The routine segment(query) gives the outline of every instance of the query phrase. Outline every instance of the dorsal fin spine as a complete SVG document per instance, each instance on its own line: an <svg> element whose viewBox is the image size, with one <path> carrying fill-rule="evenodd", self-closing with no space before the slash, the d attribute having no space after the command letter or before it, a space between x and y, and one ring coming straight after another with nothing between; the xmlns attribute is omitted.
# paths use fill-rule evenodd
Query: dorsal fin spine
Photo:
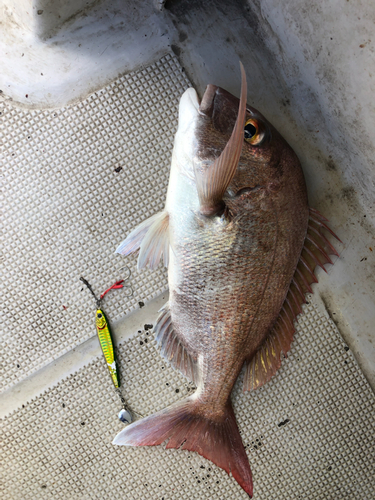
<svg viewBox="0 0 375 500"><path fill-rule="evenodd" d="M320 213L317 209L311 208L309 208L309 216L312 217L310 216L314 215L324 221L328 222L328 219Z"/></svg>
<svg viewBox="0 0 375 500"><path fill-rule="evenodd" d="M307 235L308 234L314 233L314 237L317 239L320 239L323 243L329 247L330 253L334 255L339 256L338 252L336 250L327 238L316 228L315 228L311 222L315 223L314 221L310 221L310 222L309 226Z"/></svg>
<svg viewBox="0 0 375 500"><path fill-rule="evenodd" d="M284 312L284 315L282 314L279 316L285 325L286 328L291 327L293 326L293 322L290 319L286 311L284 305L282 308L282 312ZM288 325L286 324L288 321Z"/></svg>
<svg viewBox="0 0 375 500"><path fill-rule="evenodd" d="M298 267L297 265L296 271L298 275L299 275L303 282L306 287L307 290L311 293L313 293L313 291L310 285L307 281L305 277Z"/></svg>
<svg viewBox="0 0 375 500"><path fill-rule="evenodd" d="M300 261L308 271L310 275L313 282L317 283L318 281L314 274L314 273L310 266L307 262L303 256L303 254L301 254Z"/></svg>
<svg viewBox="0 0 375 500"><path fill-rule="evenodd" d="M293 327L295 316L294 312L291 307L290 304L289 299L287 294L285 301L284 302L284 309L285 311L291 327Z"/></svg>
<svg viewBox="0 0 375 500"><path fill-rule="evenodd" d="M292 281L297 291L298 291L302 301L304 302L302 303L306 303L306 299L304 294L296 277L296 275L295 275Z"/></svg>
<svg viewBox="0 0 375 500"><path fill-rule="evenodd" d="M328 263L333 264L333 263L329 256L319 244L307 233L306 238L311 244L321 252L324 257L328 262Z"/></svg>
<svg viewBox="0 0 375 500"><path fill-rule="evenodd" d="M327 273L327 271L324 266L324 265L321 261L316 254L315 254L308 248L306 244L305 243L304 249L316 263L318 265ZM313 271L312 272L313 274Z"/></svg>
<svg viewBox="0 0 375 500"><path fill-rule="evenodd" d="M275 325L274 329L278 332L278 339L280 343L281 348L285 355L285 357L288 349L288 347L289 341L287 337L287 331L289 330L284 330L284 328L277 322Z"/></svg>
<svg viewBox="0 0 375 500"><path fill-rule="evenodd" d="M300 305L295 296L293 291L292 286L290 286L289 291L289 292L291 295L299 313L302 313L302 310Z"/></svg>
<svg viewBox="0 0 375 500"><path fill-rule="evenodd" d="M269 342L267 340L266 345L266 347L263 352L266 359L266 363L268 371L269 370L271 370L272 366L272 365L269 353L268 346Z"/></svg>
<svg viewBox="0 0 375 500"><path fill-rule="evenodd" d="M320 219L310 213L310 218L320 226L325 228L326 230L330 232L331 235L335 237L338 241L342 243L342 241L338 237L329 227L323 220L327 221L327 219L323 218L324 219Z"/></svg>
<svg viewBox="0 0 375 500"><path fill-rule="evenodd" d="M269 337L269 341L271 348L271 352L274 359L277 360L277 355L278 355L277 351L278 351L277 347L275 344L275 335L270 335Z"/></svg>

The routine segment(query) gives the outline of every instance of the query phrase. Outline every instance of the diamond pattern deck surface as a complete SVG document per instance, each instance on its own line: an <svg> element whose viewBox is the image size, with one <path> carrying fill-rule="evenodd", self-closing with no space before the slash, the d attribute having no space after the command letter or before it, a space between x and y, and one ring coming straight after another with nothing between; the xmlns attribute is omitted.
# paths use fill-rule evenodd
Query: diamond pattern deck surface
<svg viewBox="0 0 375 500"><path fill-rule="evenodd" d="M128 298L119 290L107 296L104 308L112 322L164 290L167 283L165 270L136 272L134 258L123 259L112 252L132 227L164 206L173 136L177 123L177 106L180 95L190 84L172 54L139 72L122 77L77 105L53 111L26 111L1 102L0 157L4 170L5 203L2 245L3 280L2 389L8 388L93 335L94 302L78 278L84 275L99 293L123 276L122 266L129 264L134 297ZM254 500L328 500L349 499L372 500L375 496L375 398L356 362L332 322L321 315L313 302L304 307L290 354L275 377L266 386L248 395L241 392L241 375L233 394L235 412L254 475ZM102 356L32 400L6 417L1 426L3 444L0 492L2 500L67 500L106 499L155 500L190 499L223 500L248 498L232 477L195 453L179 450L164 450L164 446L140 448L115 447L110 443L123 425L116 419L120 406ZM158 353L150 330L144 330L118 347L124 397L139 414L149 414L192 392L192 385L166 365Z"/></svg>
<svg viewBox="0 0 375 500"><path fill-rule="evenodd" d="M375 483L374 479L375 407L374 397L353 356L344 343L332 322L321 316L314 305L309 304L301 318L290 353L277 374L267 385L253 393L241 393L241 376L233 395L235 412L254 475L254 500L326 500L351 499L372 500L375 496ZM101 499L120 498L138 500L204 499L208 500L247 499L246 495L233 478L197 454L180 450L165 450L163 446L138 448L118 447L111 444L113 438L124 426L116 419L120 404L101 357L5 418L5 446L2 455L6 467L2 467L4 479L3 500L66 499ZM143 331L119 347L119 359L123 375L123 394L134 409L145 416L190 393L193 387L181 376L167 366L158 353L151 333Z"/></svg>
<svg viewBox="0 0 375 500"><path fill-rule="evenodd" d="M0 102L0 160L2 164L5 196L1 255L3 270L2 286L4 325L2 336L0 389L6 389L92 336L95 332L91 321L94 302L79 280L80 275L86 277L99 294L124 275L118 270L126 263L131 267L134 296L130 300L119 292L108 295L105 302L106 310L113 321L137 307L139 301L145 302L164 290L167 284L166 271L160 266L156 273L136 271L134 259L126 259L114 254L115 248L137 224L164 207L174 133L176 129L179 97L190 84L173 55L166 55L161 60L138 72L126 75L77 104L58 110L26 110L13 107L8 103Z"/></svg>

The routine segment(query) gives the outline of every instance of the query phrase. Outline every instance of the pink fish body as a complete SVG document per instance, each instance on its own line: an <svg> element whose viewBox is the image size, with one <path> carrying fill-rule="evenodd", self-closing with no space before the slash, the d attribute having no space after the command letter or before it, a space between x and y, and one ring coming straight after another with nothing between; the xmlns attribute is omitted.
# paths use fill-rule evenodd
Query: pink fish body
<svg viewBox="0 0 375 500"><path fill-rule="evenodd" d="M241 101L219 87L209 85L200 104L195 89L188 89L181 98L178 129L176 134L165 210L144 222L130 234L116 251L126 255L139 250L138 267L157 267L162 257L168 268L170 299L161 311L154 330L163 356L177 369L198 386L193 395L155 414L131 424L116 436L114 444L139 446L161 444L168 439L167 448L180 448L198 452L231 474L251 497L253 490L250 466L237 426L230 397L234 384L245 363L244 390L252 390L266 383L279 368L281 352L288 353L293 336L295 320L313 281L315 267L330 262L329 253L338 255L322 230L329 230L319 212L309 210L305 183L299 160L289 145L260 113L246 104L246 81L242 67Z"/></svg>

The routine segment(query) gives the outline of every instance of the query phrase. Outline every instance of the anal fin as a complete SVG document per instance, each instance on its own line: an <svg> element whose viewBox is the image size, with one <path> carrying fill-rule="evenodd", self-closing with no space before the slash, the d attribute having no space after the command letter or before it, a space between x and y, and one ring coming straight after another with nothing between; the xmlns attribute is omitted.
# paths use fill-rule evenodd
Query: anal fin
<svg viewBox="0 0 375 500"><path fill-rule="evenodd" d="M184 340L179 337L174 328L168 302L160 311L154 330L157 343L161 350L161 354L175 369L179 371L187 378L195 384L198 384L199 378L199 370L197 361L188 348Z"/></svg>
<svg viewBox="0 0 375 500"><path fill-rule="evenodd" d="M340 255L323 233L327 231L339 241L341 241L326 224L327 220L316 210L310 208L309 223L303 249L282 308L270 332L254 355L246 363L246 368L243 386L244 391L254 390L268 382L281 366L281 352L286 356L290 348L295 330L294 322L302 311L301 305L306 302L305 294L312 291L311 284L318 281L314 273L317 266L321 267L326 271L324 264L333 263L328 255Z"/></svg>
<svg viewBox="0 0 375 500"><path fill-rule="evenodd" d="M129 255L139 250L139 254L137 266L140 270L148 265L152 269L156 269L163 255L164 266L167 267L169 260L169 217L168 212L162 211L152 216L148 219L144 221L135 228L119 246L115 252L124 255Z"/></svg>

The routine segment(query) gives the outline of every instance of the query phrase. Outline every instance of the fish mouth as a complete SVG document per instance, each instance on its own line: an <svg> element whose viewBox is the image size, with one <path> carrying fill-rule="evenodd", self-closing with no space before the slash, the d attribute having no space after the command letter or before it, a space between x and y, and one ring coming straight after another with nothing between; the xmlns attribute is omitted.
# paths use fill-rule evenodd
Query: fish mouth
<svg viewBox="0 0 375 500"><path fill-rule="evenodd" d="M224 89L220 87L215 85L209 84L207 86L198 109L199 113L208 117L212 118L215 104L224 111L227 112L232 111L237 117L239 103L239 99ZM247 111L249 111L248 106L247 107Z"/></svg>
<svg viewBox="0 0 375 500"><path fill-rule="evenodd" d="M188 137L189 133L194 127L199 108L199 99L197 93L194 88L190 87L185 91L181 97L179 104L178 121L178 128L177 132L182 136Z"/></svg>
<svg viewBox="0 0 375 500"><path fill-rule="evenodd" d="M208 84L204 93L198 109L198 114L206 119L210 120L215 130L223 134L231 135L234 126L236 122L238 113L240 100L219 86ZM245 107L248 113L248 106Z"/></svg>
<svg viewBox="0 0 375 500"><path fill-rule="evenodd" d="M207 86L203 96L198 110L200 114L204 115L210 118L212 117L214 106L214 102L215 96L219 87L215 85L209 84Z"/></svg>

